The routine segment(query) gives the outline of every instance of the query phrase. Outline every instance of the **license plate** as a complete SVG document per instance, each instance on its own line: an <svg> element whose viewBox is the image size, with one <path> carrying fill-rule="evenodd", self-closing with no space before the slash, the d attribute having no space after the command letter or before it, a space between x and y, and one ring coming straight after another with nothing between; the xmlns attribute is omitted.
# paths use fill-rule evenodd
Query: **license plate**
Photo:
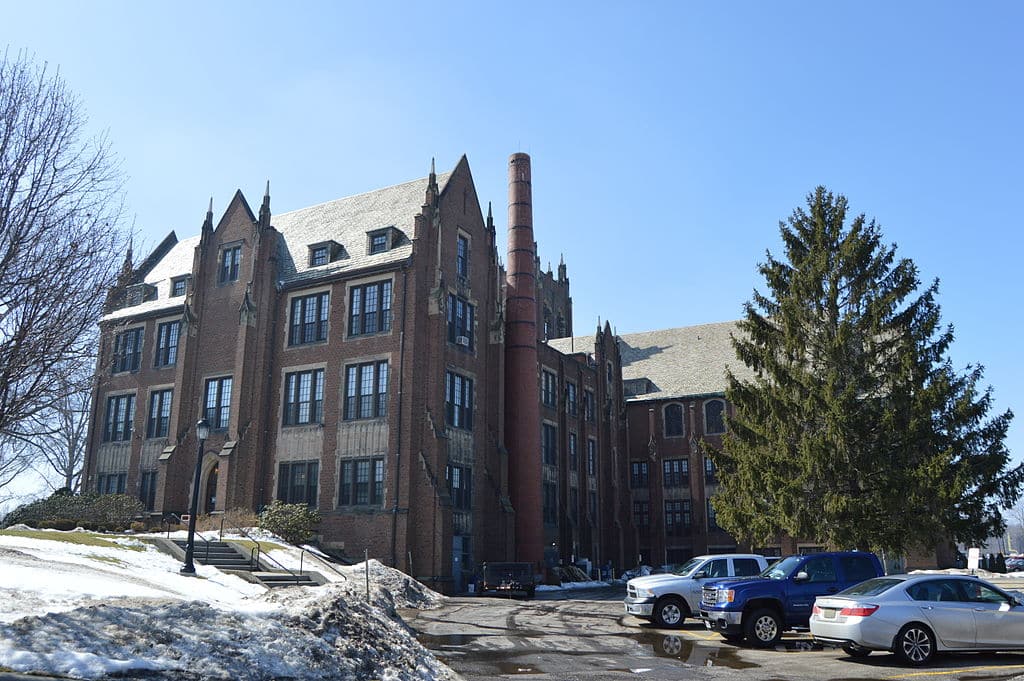
<svg viewBox="0 0 1024 681"><path fill-rule="evenodd" d="M838 610L826 608L822 610L822 615L824 619L834 619Z"/></svg>

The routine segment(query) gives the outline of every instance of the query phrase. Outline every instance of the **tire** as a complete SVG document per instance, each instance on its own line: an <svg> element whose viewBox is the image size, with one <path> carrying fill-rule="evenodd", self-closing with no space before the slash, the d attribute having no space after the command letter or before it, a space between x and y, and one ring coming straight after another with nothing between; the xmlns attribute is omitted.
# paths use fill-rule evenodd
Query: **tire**
<svg viewBox="0 0 1024 681"><path fill-rule="evenodd" d="M912 666L923 666L930 663L934 658L935 654L936 642L934 635L928 627L920 623L909 623L901 628L894 640L893 651L898 659L903 663Z"/></svg>
<svg viewBox="0 0 1024 681"><path fill-rule="evenodd" d="M864 648L851 644L845 644L841 647L848 656L856 658L863 658L869 656L872 651L868 648Z"/></svg>
<svg viewBox="0 0 1024 681"><path fill-rule="evenodd" d="M675 596L667 596L657 601L654 607L653 613L653 620L659 627L668 628L677 628L681 626L689 612L689 608L683 600Z"/></svg>
<svg viewBox="0 0 1024 681"><path fill-rule="evenodd" d="M745 636L750 643L758 647L767 648L773 647L780 641L782 634L782 623L781 618L777 611L767 608L762 608L751 612L743 618L743 625Z"/></svg>

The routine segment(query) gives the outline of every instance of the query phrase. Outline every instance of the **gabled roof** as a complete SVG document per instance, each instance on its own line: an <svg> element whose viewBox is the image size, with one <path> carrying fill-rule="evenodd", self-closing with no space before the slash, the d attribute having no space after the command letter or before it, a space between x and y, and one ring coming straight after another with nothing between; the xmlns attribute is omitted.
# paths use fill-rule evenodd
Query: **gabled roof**
<svg viewBox="0 0 1024 681"><path fill-rule="evenodd" d="M751 379L754 373L737 358L729 335L739 333L736 321L725 322L620 335L618 339L622 363L623 381L627 388L644 390L641 394L627 395L627 401L679 398L724 393L726 387L725 370L728 366L738 378ZM571 348L578 352L592 352L594 340L592 336L552 340L547 343L564 353L569 353Z"/></svg>
<svg viewBox="0 0 1024 681"><path fill-rule="evenodd" d="M421 179L361 194L274 216L270 222L283 236L278 266L280 281L287 283L313 278L340 271L361 269L367 266L385 264L406 259L411 254L415 215L421 212L429 178ZM334 240L343 246L344 252L341 258L325 265L309 267L308 245ZM368 251L368 232L394 227L392 249L371 256ZM437 174L438 190L443 191L451 173Z"/></svg>
<svg viewBox="0 0 1024 681"><path fill-rule="evenodd" d="M270 223L281 235L278 264L280 283L299 282L342 271L354 271L370 266L383 265L404 260L411 254L415 215L421 212L430 178L425 178L273 216ZM170 297L171 278L191 273L195 248L200 240L199 235L179 242L145 274L144 282L157 287L157 298L138 305L118 309L104 316L104 322L166 310L170 313L182 307L184 297ZM344 247L339 259L322 266L309 267L308 248L311 244L333 241ZM368 233L389 228L391 249L371 256L368 251ZM452 173L436 174L439 192L443 192Z"/></svg>

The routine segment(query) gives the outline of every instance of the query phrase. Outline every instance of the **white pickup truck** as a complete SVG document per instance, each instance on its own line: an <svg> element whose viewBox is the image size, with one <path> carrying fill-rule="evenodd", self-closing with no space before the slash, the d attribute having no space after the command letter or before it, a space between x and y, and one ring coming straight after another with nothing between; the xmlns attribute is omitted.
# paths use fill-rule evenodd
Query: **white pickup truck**
<svg viewBox="0 0 1024 681"><path fill-rule="evenodd" d="M627 582L627 596L624 602L626 613L641 618L651 620L660 627L673 628L681 626L686 617L695 617L699 610L702 586L706 580L756 576L769 566L764 556L753 554L720 554L695 557L673 572L633 578Z"/></svg>

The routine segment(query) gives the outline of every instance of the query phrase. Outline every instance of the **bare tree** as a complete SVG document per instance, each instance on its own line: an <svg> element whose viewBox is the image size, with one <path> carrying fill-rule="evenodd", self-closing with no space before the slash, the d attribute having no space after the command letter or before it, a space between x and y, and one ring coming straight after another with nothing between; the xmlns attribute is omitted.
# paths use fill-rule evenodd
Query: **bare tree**
<svg viewBox="0 0 1024 681"><path fill-rule="evenodd" d="M33 467L53 492L64 488L76 493L80 491L89 421L91 398L89 375L91 366L83 364L76 383L67 387L66 394L60 396L54 405L43 412L38 422L37 434L31 441L31 447L28 453Z"/></svg>
<svg viewBox="0 0 1024 681"><path fill-rule="evenodd" d="M29 469L32 461L30 447L26 442L16 439L11 439L0 436L0 506L17 499L18 495L11 492L12 483Z"/></svg>
<svg viewBox="0 0 1024 681"><path fill-rule="evenodd" d="M49 417L63 410L62 404L77 391L76 378L85 362L91 369L95 348L94 331L109 287L115 281L129 235L120 228L122 175L105 136L86 137L86 120L77 98L68 90L59 73L35 64L22 52L15 57L5 52L0 63L0 442L7 445L3 452L26 453L17 443L31 444L38 437L59 429Z"/></svg>

